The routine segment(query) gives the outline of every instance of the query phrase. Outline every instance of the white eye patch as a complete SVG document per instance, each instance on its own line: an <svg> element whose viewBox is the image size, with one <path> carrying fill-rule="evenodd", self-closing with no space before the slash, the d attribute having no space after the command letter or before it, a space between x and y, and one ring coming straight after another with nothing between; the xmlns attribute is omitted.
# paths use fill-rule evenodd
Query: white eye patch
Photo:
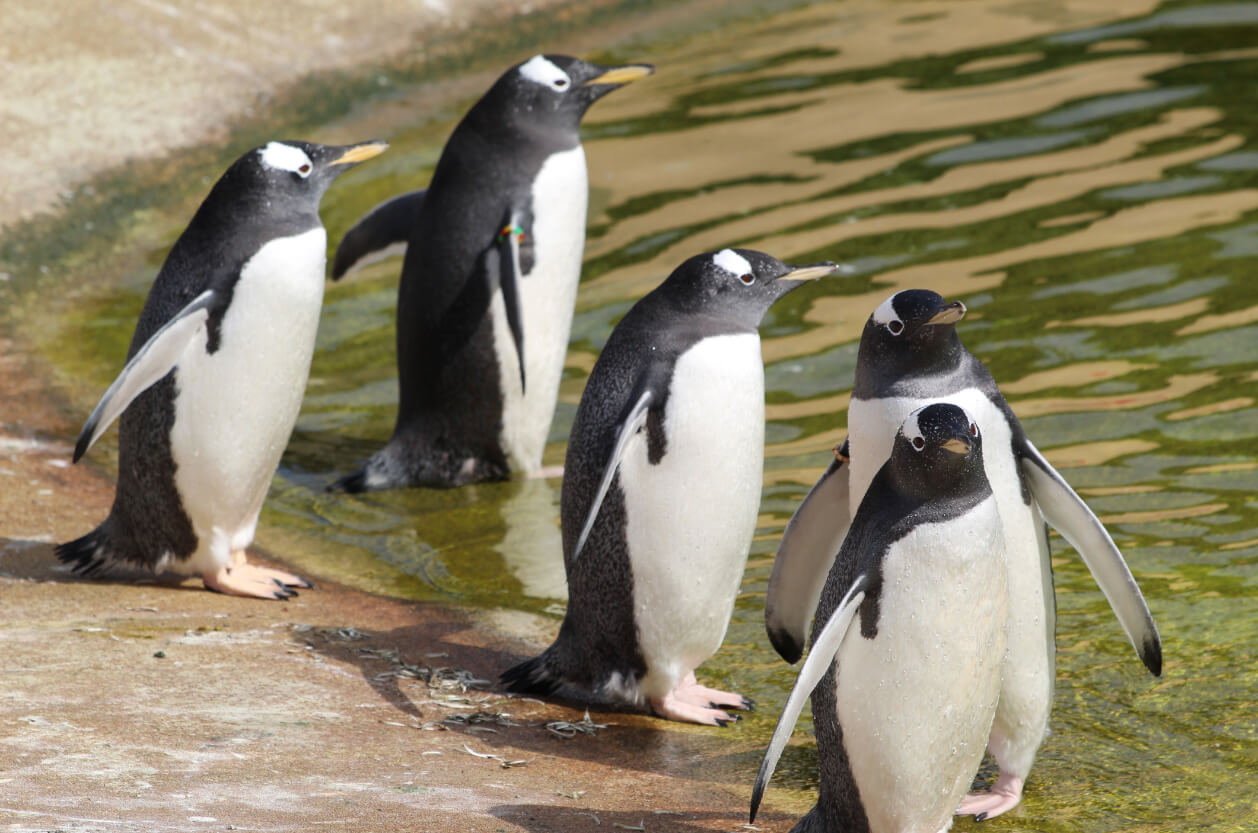
<svg viewBox="0 0 1258 833"><path fill-rule="evenodd" d="M894 335L898 335L904 331L904 324L895 311L893 303L899 292L881 303L872 314L872 319L875 323L886 327Z"/></svg>
<svg viewBox="0 0 1258 833"><path fill-rule="evenodd" d="M567 90L571 85L571 80L565 72L542 55L537 55L518 67L521 75L532 82L544 85L556 90Z"/></svg>
<svg viewBox="0 0 1258 833"><path fill-rule="evenodd" d="M925 447L925 440L919 424L919 416L924 409L931 406L925 406L912 412L905 420L901 428L901 433L911 444L913 448L920 451Z"/></svg>
<svg viewBox="0 0 1258 833"><path fill-rule="evenodd" d="M875 310L872 315L872 319L876 324L886 325L892 321L902 321L895 312L893 304L896 294L885 299Z"/></svg>
<svg viewBox="0 0 1258 833"><path fill-rule="evenodd" d="M272 141L259 151L263 164L269 167L296 173L303 177L308 176L313 169L313 164L308 155L301 149L284 143Z"/></svg>
<svg viewBox="0 0 1258 833"><path fill-rule="evenodd" d="M735 276L754 274L751 264L743 257L731 249L723 249L714 255L712 261L714 265Z"/></svg>

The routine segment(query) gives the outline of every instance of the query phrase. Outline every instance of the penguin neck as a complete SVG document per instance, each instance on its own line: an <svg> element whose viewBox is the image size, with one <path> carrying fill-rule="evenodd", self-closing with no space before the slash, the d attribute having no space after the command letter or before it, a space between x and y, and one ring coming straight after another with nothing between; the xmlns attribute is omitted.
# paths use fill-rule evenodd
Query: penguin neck
<svg viewBox="0 0 1258 833"><path fill-rule="evenodd" d="M916 396L931 396L951 390L950 380L963 369L968 354L954 329L950 327L928 343L906 345L888 341L886 337L871 337L868 330L861 339L852 396L862 399L871 399L911 393Z"/></svg>
<svg viewBox="0 0 1258 833"><path fill-rule="evenodd" d="M545 155L571 149L580 144L579 129L579 119L573 125L566 125L564 114L554 113L549 117L526 111L520 111L482 99L465 116L459 129L478 134L488 145L507 149L509 153L518 154L522 145L545 149Z"/></svg>

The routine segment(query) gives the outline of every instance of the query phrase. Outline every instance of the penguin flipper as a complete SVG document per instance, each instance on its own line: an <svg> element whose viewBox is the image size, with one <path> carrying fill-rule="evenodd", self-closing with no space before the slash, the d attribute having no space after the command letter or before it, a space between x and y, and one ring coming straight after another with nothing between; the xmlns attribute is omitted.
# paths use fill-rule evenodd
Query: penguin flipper
<svg viewBox="0 0 1258 833"><path fill-rule="evenodd" d="M802 655L807 632L831 566L846 534L851 518L849 484L850 468L847 464L847 440L835 452L835 458L802 502L787 525L775 557L765 603L765 627L772 644L782 658L791 663L797 662Z"/></svg>
<svg viewBox="0 0 1258 833"><path fill-rule="evenodd" d="M216 292L207 289L181 310L148 339L127 363L119 375L110 386L89 416L76 442L73 461L77 462L99 437L138 395L162 378L174 368L183 352L192 341L205 333L211 307L216 301Z"/></svg>
<svg viewBox="0 0 1258 833"><path fill-rule="evenodd" d="M356 269L394 254L400 254L404 252L426 197L426 190L418 190L393 198L374 207L347 231L338 245L333 264L331 279L335 282Z"/></svg>
<svg viewBox="0 0 1258 833"><path fill-rule="evenodd" d="M641 394L620 423L613 451L605 469L573 552L570 563L575 563L583 548L595 521L602 503L609 489L629 440L645 425L653 397L652 391L648 389Z"/></svg>
<svg viewBox="0 0 1258 833"><path fill-rule="evenodd" d="M522 392L525 387L524 341L520 287L523 274L521 267L521 243L526 233L522 227L520 213L508 209L504 224L497 237L498 259L499 266L498 279L502 294L507 318L517 352Z"/></svg>
<svg viewBox="0 0 1258 833"><path fill-rule="evenodd" d="M1018 447L1021 469L1031 493L1046 521L1076 549L1104 594L1141 660L1154 676L1161 676L1162 652L1159 633L1142 593L1122 555L1101 522L1077 494L1028 439Z"/></svg>
<svg viewBox="0 0 1258 833"><path fill-rule="evenodd" d="M862 574L856 578L838 606L814 640L811 649L785 705L761 764L753 789L750 812L750 822L754 822L760 804L773 772L790 737L806 700L825 675L865 597L867 578Z"/></svg>

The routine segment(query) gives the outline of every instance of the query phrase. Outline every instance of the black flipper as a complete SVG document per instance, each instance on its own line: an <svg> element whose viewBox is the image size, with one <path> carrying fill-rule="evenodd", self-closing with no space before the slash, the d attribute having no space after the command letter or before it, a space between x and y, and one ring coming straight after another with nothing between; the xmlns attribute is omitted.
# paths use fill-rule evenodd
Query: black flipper
<svg viewBox="0 0 1258 833"><path fill-rule="evenodd" d="M524 339L520 290L520 282L523 277L521 254L521 246L527 235L522 225L522 213L509 209L504 218L504 222L496 237L496 247L498 251L498 282L501 289L508 322L516 348L522 392L525 388Z"/></svg>
<svg viewBox="0 0 1258 833"><path fill-rule="evenodd" d="M618 468L621 459L629 441L646 423L654 396L649 387L635 400L618 425L616 441L600 482L598 489L587 513L585 522L573 551L571 562L575 563L583 548Z"/></svg>
<svg viewBox="0 0 1258 833"><path fill-rule="evenodd" d="M177 364L180 357L189 344L205 335L212 308L219 296L212 290L206 290L170 319L134 354L94 408L76 442L73 461L77 462L99 437L137 396L168 374Z"/></svg>
<svg viewBox="0 0 1258 833"><path fill-rule="evenodd" d="M342 238L338 245L333 264L331 278L335 281L357 268L396 253L404 252L410 235L426 197L426 190L418 190L394 198L376 206L360 219Z"/></svg>
<svg viewBox="0 0 1258 833"><path fill-rule="evenodd" d="M765 602L765 626L772 645L787 662L794 663L802 656L806 635L831 566L847 532L851 515L849 488L850 469L846 441L834 451L835 459L805 498L786 527L775 558Z"/></svg>

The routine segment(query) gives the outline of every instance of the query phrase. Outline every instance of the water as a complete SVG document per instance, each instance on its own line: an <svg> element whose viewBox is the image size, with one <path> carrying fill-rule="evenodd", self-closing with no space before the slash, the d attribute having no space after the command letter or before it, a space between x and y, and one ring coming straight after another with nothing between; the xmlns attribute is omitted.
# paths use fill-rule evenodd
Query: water
<svg viewBox="0 0 1258 833"><path fill-rule="evenodd" d="M729 245L760 248L792 262L839 260L844 275L794 292L772 309L763 327L769 426L763 505L747 573L724 649L699 672L702 680L752 695L764 708L736 730L747 743L722 766L722 779L747 786L795 673L777 660L762 631L762 604L773 552L783 526L842 438L859 330L872 308L897 289L923 286L968 304L961 338L988 364L1032 438L1106 522L1140 581L1163 634L1167 668L1160 681L1147 677L1080 560L1055 538L1059 674L1052 735L1043 747L1021 811L983 828L1031 831L1233 831L1257 829L1258 727L1254 597L1258 583L1258 371L1258 283L1248 276L1258 245L1258 127L1251 95L1258 82L1258 3L1152 3L1129 0L1100 11L1085 3L843 3L746 5L714 21L707 5L686 6L616 38L596 60L654 62L659 74L597 103L586 122L592 205L585 271L547 463L557 463L585 379L614 321L687 255ZM305 406L261 522L259 544L287 554L304 572L410 598L525 611L557 627L563 590L557 524L558 481L535 481L345 497L321 491L336 473L347 473L388 437L394 416L393 311L399 262L394 259L330 287ZM151 275L203 192L194 183L162 210L136 209L104 275L72 251L57 268L61 299L15 303L24 333L52 359L82 416L117 371ZM378 134L395 145L387 155L342 177L323 203L331 241L378 199L425 183L446 135L479 88L455 85L444 96L419 82L390 87L343 118L318 126L311 138L342 142ZM816 787L815 754L805 721L779 767L771 797L806 808ZM111 466L115 439L111 431L92 455Z"/></svg>

